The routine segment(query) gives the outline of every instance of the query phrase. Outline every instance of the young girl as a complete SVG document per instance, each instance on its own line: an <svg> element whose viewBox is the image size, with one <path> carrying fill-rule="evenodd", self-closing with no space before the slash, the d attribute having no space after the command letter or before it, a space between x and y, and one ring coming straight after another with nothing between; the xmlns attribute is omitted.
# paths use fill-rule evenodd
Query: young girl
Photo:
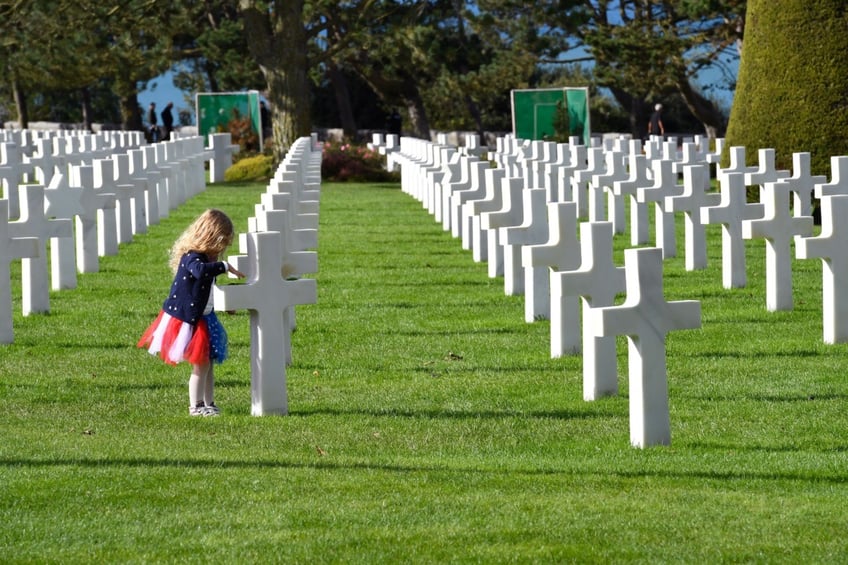
<svg viewBox="0 0 848 565"><path fill-rule="evenodd" d="M222 363L227 357L227 334L214 313L211 292L215 277L228 271L242 279L244 274L218 258L231 243L234 236L233 224L227 215L218 210L210 209L201 214L181 235L170 250L170 265L175 276L170 292L157 318L147 329L138 343L138 347L147 347L150 354L157 354L167 363L175 365L184 360L193 365L189 384L190 416L218 416L220 412L214 401L214 374L212 362Z"/></svg>

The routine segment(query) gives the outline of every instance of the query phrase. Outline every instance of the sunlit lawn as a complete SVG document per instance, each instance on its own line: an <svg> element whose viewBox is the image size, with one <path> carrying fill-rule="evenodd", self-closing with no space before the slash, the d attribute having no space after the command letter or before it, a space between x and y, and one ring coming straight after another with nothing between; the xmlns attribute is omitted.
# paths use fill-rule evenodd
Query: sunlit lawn
<svg viewBox="0 0 848 565"><path fill-rule="evenodd" d="M250 417L249 333L247 312L221 316L230 334L232 359L217 369L219 418L190 418L187 409L187 367L169 368L134 345L140 333L156 314L170 283L166 250L182 229L206 207L223 207L243 230L263 187L258 185L214 185L101 263L100 273L80 275L78 289L51 293L51 314L20 317L20 265L13 262L15 344L0 347L0 559L5 562L564 562L844 562L848 556L846 504L848 473L848 384L845 377L848 347L822 343L820 262L795 261L795 310L770 314L765 308L764 244L748 241L748 287L729 291L721 288L720 231L709 227L709 268L698 272L684 271L682 221L679 225L679 257L665 262L666 298L702 300L702 329L670 333L667 343L672 446L638 450L629 445L626 340L619 338L620 395L589 403L582 400L580 357L549 358L549 322L524 323L522 298L504 296L502 278L494 279L398 185L323 185L319 237L318 303L299 307L288 383L290 414L284 417ZM630 237L617 238L618 260Z"/></svg>

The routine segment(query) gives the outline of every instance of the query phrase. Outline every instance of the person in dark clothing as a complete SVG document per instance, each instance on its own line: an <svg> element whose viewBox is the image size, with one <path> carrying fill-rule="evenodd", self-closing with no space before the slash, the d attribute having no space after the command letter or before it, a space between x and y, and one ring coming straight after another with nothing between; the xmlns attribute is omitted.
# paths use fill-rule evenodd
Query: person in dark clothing
<svg viewBox="0 0 848 565"><path fill-rule="evenodd" d="M271 139L272 132L270 116L270 112L264 100L260 100L260 122L262 130L263 140Z"/></svg>
<svg viewBox="0 0 848 565"><path fill-rule="evenodd" d="M149 138L149 142L155 143L155 142L159 141L159 129L157 123L156 103L151 102L149 106L147 114Z"/></svg>
<svg viewBox="0 0 848 565"><path fill-rule="evenodd" d="M648 132L649 136L652 135L664 136L664 126L662 120L662 104L655 104L655 110L650 119L648 126Z"/></svg>
<svg viewBox="0 0 848 565"><path fill-rule="evenodd" d="M161 113L162 122L163 126L162 139L166 141L170 140L173 129L173 124L174 120L172 112L173 104L171 101L166 106Z"/></svg>
<svg viewBox="0 0 848 565"><path fill-rule="evenodd" d="M397 109L394 109L387 119L387 133L392 134L401 135L402 125L402 118Z"/></svg>

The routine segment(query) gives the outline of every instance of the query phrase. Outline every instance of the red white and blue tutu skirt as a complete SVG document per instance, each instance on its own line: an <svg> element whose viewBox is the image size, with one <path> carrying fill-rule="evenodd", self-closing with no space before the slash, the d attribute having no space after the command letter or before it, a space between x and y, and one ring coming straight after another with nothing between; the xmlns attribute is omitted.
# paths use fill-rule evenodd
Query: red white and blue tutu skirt
<svg viewBox="0 0 848 565"><path fill-rule="evenodd" d="M221 363L227 358L228 350L226 332L214 312L204 315L196 325L178 319L161 310L158 317L146 330L137 345L148 350L151 354L159 356L164 362L173 365L186 361L192 364L200 365L212 362Z"/></svg>

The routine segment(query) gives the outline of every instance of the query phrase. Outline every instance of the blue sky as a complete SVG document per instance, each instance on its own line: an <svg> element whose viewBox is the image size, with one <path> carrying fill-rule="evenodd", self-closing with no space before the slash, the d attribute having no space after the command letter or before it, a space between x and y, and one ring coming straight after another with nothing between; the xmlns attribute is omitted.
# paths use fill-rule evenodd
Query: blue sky
<svg viewBox="0 0 848 565"><path fill-rule="evenodd" d="M147 83L147 88L138 94L138 101L142 108L146 111L150 103L154 102L159 113L169 101L174 103L174 117L177 121L178 112L183 109L187 109L191 111L194 124L194 116L195 112L193 95L190 105L185 99L186 94L173 85L172 73L169 72Z"/></svg>

